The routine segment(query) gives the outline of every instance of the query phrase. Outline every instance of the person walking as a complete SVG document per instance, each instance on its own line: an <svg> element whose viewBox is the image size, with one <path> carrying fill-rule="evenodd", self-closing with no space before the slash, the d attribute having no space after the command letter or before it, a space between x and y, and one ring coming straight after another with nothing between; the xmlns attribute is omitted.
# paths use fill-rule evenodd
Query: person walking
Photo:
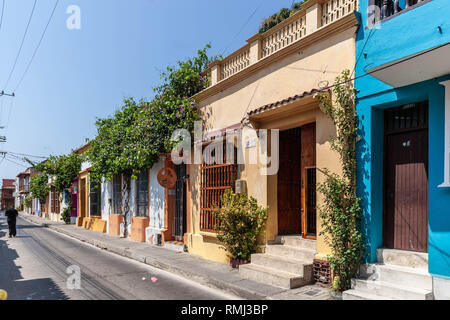
<svg viewBox="0 0 450 320"><path fill-rule="evenodd" d="M16 219L18 215L18 211L16 209L12 208L6 210L5 215L7 217L7 221L9 228L9 238L14 237L16 237Z"/></svg>

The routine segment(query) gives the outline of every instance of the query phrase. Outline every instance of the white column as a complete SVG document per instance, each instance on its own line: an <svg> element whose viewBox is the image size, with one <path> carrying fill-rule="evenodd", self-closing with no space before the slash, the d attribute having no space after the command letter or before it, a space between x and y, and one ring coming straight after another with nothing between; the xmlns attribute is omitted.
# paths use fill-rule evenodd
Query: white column
<svg viewBox="0 0 450 320"><path fill-rule="evenodd" d="M445 154L444 159L444 182L438 187L442 188L446 187L450 187L450 80L439 83L445 87L445 133L444 131L445 139L445 146L444 150Z"/></svg>

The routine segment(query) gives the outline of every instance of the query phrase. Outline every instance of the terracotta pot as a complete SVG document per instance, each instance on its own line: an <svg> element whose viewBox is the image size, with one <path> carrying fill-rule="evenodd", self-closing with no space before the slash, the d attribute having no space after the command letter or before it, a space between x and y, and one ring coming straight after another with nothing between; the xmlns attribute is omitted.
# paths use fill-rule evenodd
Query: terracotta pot
<svg viewBox="0 0 450 320"><path fill-rule="evenodd" d="M235 258L231 258L233 259L230 259L230 266L233 268L237 268L238 270L239 266L239 265L246 264L249 262L246 260L239 259Z"/></svg>

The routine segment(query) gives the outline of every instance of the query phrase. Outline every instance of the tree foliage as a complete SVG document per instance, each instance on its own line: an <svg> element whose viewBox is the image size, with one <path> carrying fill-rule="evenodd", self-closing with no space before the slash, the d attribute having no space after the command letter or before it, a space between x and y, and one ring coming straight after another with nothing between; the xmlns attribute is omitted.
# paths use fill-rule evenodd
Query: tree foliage
<svg viewBox="0 0 450 320"><path fill-rule="evenodd" d="M50 191L50 188L48 184L48 175L43 173L34 176L30 181L29 190L33 196L33 197L38 199L39 200L41 204L45 202L48 195Z"/></svg>
<svg viewBox="0 0 450 320"><path fill-rule="evenodd" d="M173 131L182 128L192 131L195 120L199 119L195 101L192 96L207 87L208 79L201 74L214 59L208 58L207 53L208 45L203 50L199 50L197 56L178 63L176 67L169 67L161 75L162 84L155 88L156 96L150 101L141 100L137 102L133 98L125 99L121 108L110 117L103 119L97 119L97 136L90 141L91 147L87 153L91 165L91 177L99 182L104 177L110 180L114 174L123 174L135 177L141 169L150 169L161 155L170 151L174 143L171 139Z"/></svg>
<svg viewBox="0 0 450 320"><path fill-rule="evenodd" d="M81 165L84 160L84 156L76 153L71 153L67 155L55 156L50 156L48 160L38 164L34 166L36 170L45 174L53 178L54 185L57 192L62 192L66 189L70 188L73 181L78 175L81 167Z"/></svg>
<svg viewBox="0 0 450 320"><path fill-rule="evenodd" d="M332 254L329 258L334 277L333 286L335 290L341 292L351 288L351 279L357 274L364 250L364 246L360 223L362 216L360 201L356 193L356 159L355 148L357 133L357 117L355 109L355 90L351 81L349 70L345 70L336 79L333 90L334 102L325 94L319 95L320 104L323 112L330 117L337 129L337 135L331 141L331 148L339 154L342 167L342 175L333 174L326 169L319 170L326 175L325 181L318 186L318 191L324 195L324 203L320 208L323 229L322 234L331 248Z"/></svg>
<svg viewBox="0 0 450 320"><path fill-rule="evenodd" d="M87 156L91 164L90 179L97 183L104 178L111 180L114 175L120 174L124 175L122 190L122 196L124 200L124 227L126 237L128 210L129 177L136 178L141 169L150 169L158 160L161 155L168 153L176 142L172 141L172 133L177 129L193 130L194 122L199 119L198 112L193 96L207 87L208 79L202 76L203 72L215 58L211 59L207 57L207 50L211 47L207 45L204 49L197 52L197 56L178 62L175 67L169 67L161 75L162 84L155 88L155 97L150 101L141 100L136 102L133 98L125 99L121 108L115 112L111 117L96 120L97 132L96 137L90 141L91 148L87 151Z"/></svg>

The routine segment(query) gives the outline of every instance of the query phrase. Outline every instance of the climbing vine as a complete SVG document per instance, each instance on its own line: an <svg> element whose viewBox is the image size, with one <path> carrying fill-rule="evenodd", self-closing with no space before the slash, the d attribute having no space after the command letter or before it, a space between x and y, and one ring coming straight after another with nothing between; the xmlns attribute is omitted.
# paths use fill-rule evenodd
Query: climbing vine
<svg viewBox="0 0 450 320"><path fill-rule="evenodd" d="M127 219L129 211L128 198L130 178L136 178L140 170L150 168L158 161L160 156L170 151L175 143L171 138L173 131L180 128L192 131L195 121L199 119L198 111L193 96L207 87L208 81L207 77L202 76L203 72L216 57L210 59L207 55L207 50L211 47L207 45L203 50L199 50L196 56L179 62L176 67L169 67L161 75L162 84L155 88L155 97L150 101L141 100L136 102L133 98L125 99L121 108L112 116L96 120L97 136L89 142L91 147L87 152L87 156L91 165L90 178L95 182L101 182L103 178L111 180L114 175L122 174L124 176L122 188L123 207L125 238L127 234Z"/></svg>
<svg viewBox="0 0 450 320"><path fill-rule="evenodd" d="M349 70L345 70L336 78L333 90L333 102L328 94L320 94L318 98L323 112L330 117L336 127L337 134L331 141L331 148L339 154L342 167L342 175L335 174L326 169L319 169L325 176L325 182L318 184L318 191L324 195L324 204L319 208L323 227L322 233L333 252L329 258L331 268L334 276L333 288L340 292L351 288L351 279L357 274L361 261L364 248L363 238L360 226L362 215L360 200L356 194L356 159L355 148L357 133L357 118L355 108L355 90L351 81Z"/></svg>

